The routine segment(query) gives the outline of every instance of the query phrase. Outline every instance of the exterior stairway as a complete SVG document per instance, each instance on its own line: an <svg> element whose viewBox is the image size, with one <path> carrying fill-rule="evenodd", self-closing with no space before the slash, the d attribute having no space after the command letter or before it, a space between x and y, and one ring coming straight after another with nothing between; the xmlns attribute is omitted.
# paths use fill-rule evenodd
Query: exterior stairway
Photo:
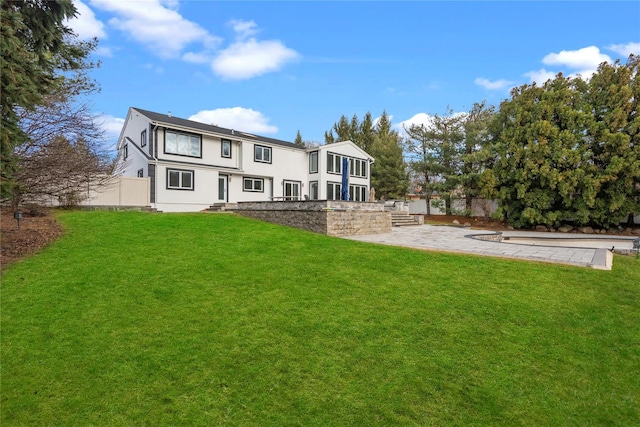
<svg viewBox="0 0 640 427"><path fill-rule="evenodd" d="M420 225L418 218L407 213L403 211L392 211L391 215L392 217L392 226L396 227L403 226L411 226Z"/></svg>
<svg viewBox="0 0 640 427"><path fill-rule="evenodd" d="M213 212L217 212L234 211L238 207L237 203L213 203L215 204L211 205L207 211Z"/></svg>

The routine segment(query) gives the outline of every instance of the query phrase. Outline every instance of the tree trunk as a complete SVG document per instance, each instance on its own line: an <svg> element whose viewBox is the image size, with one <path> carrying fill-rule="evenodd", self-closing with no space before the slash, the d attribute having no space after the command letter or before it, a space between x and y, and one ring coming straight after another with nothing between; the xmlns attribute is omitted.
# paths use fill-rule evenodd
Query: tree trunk
<svg viewBox="0 0 640 427"><path fill-rule="evenodd" d="M427 194L426 197L426 213L427 215L431 215L430 207L431 195L432 194Z"/></svg>
<svg viewBox="0 0 640 427"><path fill-rule="evenodd" d="M466 212L465 214L470 217L472 216L472 209L473 195L472 195L468 193L465 196L465 208Z"/></svg>

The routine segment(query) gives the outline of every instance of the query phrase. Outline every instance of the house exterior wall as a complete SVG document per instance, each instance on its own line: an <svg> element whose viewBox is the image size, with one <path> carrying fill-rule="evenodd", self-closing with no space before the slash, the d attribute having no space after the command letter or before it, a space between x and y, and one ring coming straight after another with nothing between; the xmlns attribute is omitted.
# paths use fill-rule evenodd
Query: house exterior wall
<svg viewBox="0 0 640 427"><path fill-rule="evenodd" d="M127 145L127 158L123 160L122 175L136 177L141 169L142 176L150 178L150 190L149 205L160 210L170 212L203 210L215 203L234 202L281 200L295 191L300 200L310 195L310 182L314 181L318 184L317 200L332 198L327 192L327 182L341 183L341 173L333 173L327 169L327 152L368 163L366 177L350 177L350 184L365 187L368 198L369 190L371 157L351 142L342 142L313 149L304 149L285 142L187 121L131 108L128 113L118 146L122 153ZM182 154L177 154L168 148L168 132L188 138L190 144L195 144L191 138L199 138L199 149L178 149ZM309 157L311 152L318 153L318 172L311 174L309 170ZM221 197L220 184L221 177L227 186L226 197ZM223 141L231 147L230 156L223 155ZM142 146L142 132L146 132L146 145ZM260 158L256 154L256 147L260 147ZM154 120L149 117L160 117L164 120Z"/></svg>

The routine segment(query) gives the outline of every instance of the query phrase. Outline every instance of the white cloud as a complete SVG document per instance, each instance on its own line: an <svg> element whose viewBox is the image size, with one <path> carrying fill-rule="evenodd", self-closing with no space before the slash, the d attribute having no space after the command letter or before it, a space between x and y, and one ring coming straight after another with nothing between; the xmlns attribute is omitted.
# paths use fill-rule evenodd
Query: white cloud
<svg viewBox="0 0 640 427"><path fill-rule="evenodd" d="M237 35L237 38L241 40L254 35L258 32L257 28L257 24L253 21L235 20L236 19L229 21L229 26L230 24Z"/></svg>
<svg viewBox="0 0 640 427"><path fill-rule="evenodd" d="M104 29L104 24L96 18L94 13L86 4L79 0L74 0L73 3L77 11L77 15L76 17L66 21L66 25L73 30L80 40L88 40L94 38L103 39L107 37L106 33Z"/></svg>
<svg viewBox="0 0 640 427"><path fill-rule="evenodd" d="M546 65L556 65L563 66L574 69L585 70L596 70L599 65L603 62L612 62L609 56L600 52L599 48L595 46L591 46L580 49L569 51L564 50L558 53L551 53L545 56L542 62Z"/></svg>
<svg viewBox="0 0 640 427"><path fill-rule="evenodd" d="M260 112L249 108L237 107L231 108L222 108L211 110L203 110L189 117L190 120L245 132L261 134L273 134L278 132L278 128L268 123L269 119Z"/></svg>
<svg viewBox="0 0 640 427"><path fill-rule="evenodd" d="M495 81L491 81L485 78L476 78L474 82L475 84L483 87L490 90L502 90L511 87L514 83L514 82L502 79L497 80Z"/></svg>
<svg viewBox="0 0 640 427"><path fill-rule="evenodd" d="M213 60L211 54L206 51L201 52L187 52L181 57L184 61L197 64L204 64L209 63Z"/></svg>
<svg viewBox="0 0 640 427"><path fill-rule="evenodd" d="M625 44L617 44L608 46L607 49L615 52L621 55L625 58L632 54L636 55L640 55L640 43L632 42Z"/></svg>
<svg viewBox="0 0 640 427"><path fill-rule="evenodd" d="M103 46L98 46L95 51L96 55L110 58L113 57L113 52L112 48Z"/></svg>
<svg viewBox="0 0 640 427"><path fill-rule="evenodd" d="M407 129L414 125L418 126L423 125L426 127L433 123L433 116L426 113L418 113L406 120L399 123L397 127L402 130L406 127Z"/></svg>
<svg viewBox="0 0 640 427"><path fill-rule="evenodd" d="M284 64L297 59L299 55L296 51L286 47L280 41L276 40L258 41L254 38L248 38L250 39L238 41L232 44L227 48L221 51L211 64L212 68L215 73L225 78L239 80L252 78L266 73L279 70Z"/></svg>
<svg viewBox="0 0 640 427"><path fill-rule="evenodd" d="M206 30L197 24L184 18L175 10L178 2L157 0L141 1L90 0L92 5L106 11L113 12L117 16L109 20L110 25L126 33L134 39L145 45L160 57L177 57L186 46L192 43L202 43L208 47L217 46L222 39L213 36Z"/></svg>
<svg viewBox="0 0 640 427"><path fill-rule="evenodd" d="M536 71L531 71L524 74L524 76L528 77L532 83L536 83L540 85L546 82L547 80L555 78L558 72L549 71L544 68Z"/></svg>

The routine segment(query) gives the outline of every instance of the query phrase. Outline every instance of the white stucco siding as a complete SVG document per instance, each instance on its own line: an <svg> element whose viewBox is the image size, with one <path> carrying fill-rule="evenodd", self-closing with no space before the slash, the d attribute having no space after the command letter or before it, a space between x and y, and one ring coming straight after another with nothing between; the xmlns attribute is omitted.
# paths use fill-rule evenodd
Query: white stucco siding
<svg viewBox="0 0 640 427"><path fill-rule="evenodd" d="M273 179L273 194L267 190L265 185L265 192L262 199L255 199L255 195L242 195L242 201L268 200L273 195L273 197L283 197L284 181L296 181L301 183L301 195L305 193L308 157L305 151L294 148L289 148L283 146L249 142L244 141L243 144L243 155L242 160L244 175L250 177L265 178L265 184L268 178ZM270 163L257 161L255 157L255 147L256 145L270 149Z"/></svg>
<svg viewBox="0 0 640 427"><path fill-rule="evenodd" d="M132 146L134 144L128 141L127 145L127 151L128 153L127 158L121 161L122 172L120 175L132 177L139 177L138 172L141 168L143 172L143 177L148 177L148 162L144 154L139 151L136 147Z"/></svg>
<svg viewBox="0 0 640 427"><path fill-rule="evenodd" d="M218 171L210 169L202 168L191 165L180 165L159 164L156 169L156 207L161 210L169 212L176 212L199 211L207 208L218 201ZM174 189L168 180L170 172L177 174L177 182L173 182ZM185 185L184 180L188 179L189 175L191 179L190 185Z"/></svg>

